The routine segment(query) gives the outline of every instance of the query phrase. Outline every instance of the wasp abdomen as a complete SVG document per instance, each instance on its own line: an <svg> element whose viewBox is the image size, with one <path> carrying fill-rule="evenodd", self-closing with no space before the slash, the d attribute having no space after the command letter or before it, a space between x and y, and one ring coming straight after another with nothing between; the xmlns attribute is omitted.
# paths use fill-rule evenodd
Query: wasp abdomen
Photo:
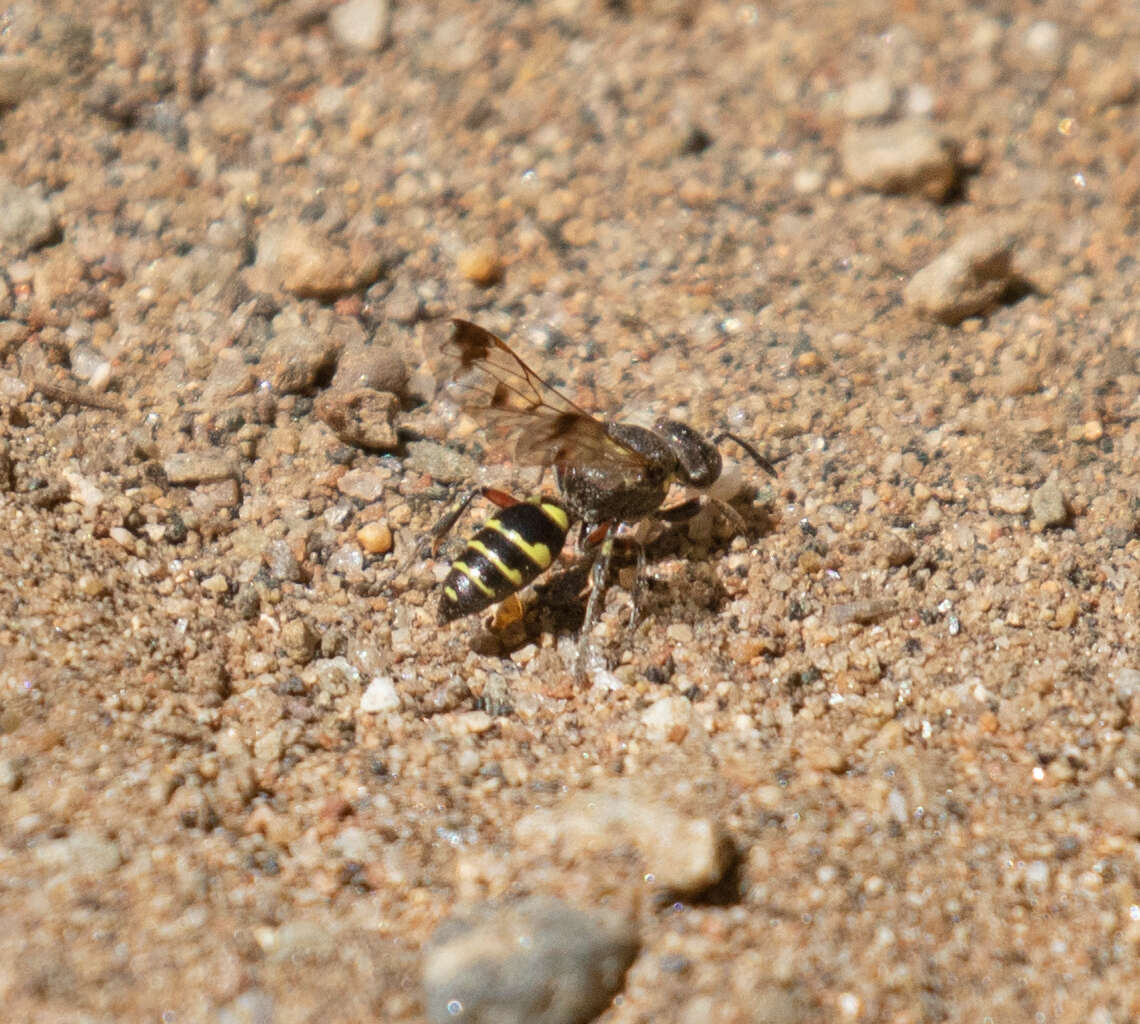
<svg viewBox="0 0 1140 1024"><path fill-rule="evenodd" d="M443 585L439 606L439 619L442 624L480 611L520 590L548 568L561 551L569 529L569 515L560 505L548 499L532 499L503 509L486 522L451 566Z"/></svg>

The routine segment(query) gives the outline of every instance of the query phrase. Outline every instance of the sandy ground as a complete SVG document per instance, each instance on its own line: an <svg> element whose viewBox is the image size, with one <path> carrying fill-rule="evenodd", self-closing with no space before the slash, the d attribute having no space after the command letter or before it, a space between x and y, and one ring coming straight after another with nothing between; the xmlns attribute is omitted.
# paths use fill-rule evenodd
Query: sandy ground
<svg viewBox="0 0 1140 1024"><path fill-rule="evenodd" d="M525 1001L549 983L489 938L447 960L441 921L472 908L510 937L528 897L549 900L550 975L587 978L606 1022L1121 1022L1140 1019L1140 580L1140 215L1140 20L1129 0L1083 3L688 2L376 3L67 4L17 0L0 18L0 995L6 1020L27 1022L489 1020L484 1002L516 1000L505 1020L576 1021L599 1012L583 994L543 1016ZM455 488L474 481L534 489L477 424L436 398L428 357L438 319L454 313L496 330L586 408L643 422L668 413L711 433L727 424L779 465L773 481L726 443L742 477L738 523L711 511L650 541L643 618L628 636L631 564L619 566L595 635L587 685L570 676L582 576L566 565L527 599L522 622L435 624L435 591L447 563L410 555ZM605 916L614 944L560 962L582 930L570 908Z"/></svg>

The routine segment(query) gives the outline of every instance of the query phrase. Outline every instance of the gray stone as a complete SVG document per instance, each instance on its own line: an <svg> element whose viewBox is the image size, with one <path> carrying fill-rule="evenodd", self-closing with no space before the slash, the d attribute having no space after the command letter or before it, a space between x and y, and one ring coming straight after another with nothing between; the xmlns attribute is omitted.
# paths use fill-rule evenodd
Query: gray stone
<svg viewBox="0 0 1140 1024"><path fill-rule="evenodd" d="M326 377L332 370L337 358L337 349L328 339L302 326L284 328L267 345L260 362L261 374L271 385L274 392L280 395L311 390L322 377Z"/></svg>
<svg viewBox="0 0 1140 1024"><path fill-rule="evenodd" d="M998 302L1018 280L1013 265L1013 239L996 228L984 228L961 237L944 253L914 275L904 290L904 301L918 312L948 324L956 324L965 318L985 311Z"/></svg>
<svg viewBox="0 0 1140 1024"><path fill-rule="evenodd" d="M369 388L357 388L349 391L332 390L320 396L314 406L314 414L345 443L376 450L392 449L399 443L394 421L400 405L398 398L390 392L373 390Z"/></svg>
<svg viewBox="0 0 1140 1024"><path fill-rule="evenodd" d="M437 929L424 952L423 979L427 1017L435 1024L587 1024L609 1005L637 951L638 943L632 924L611 913L580 911L553 899L533 898L510 905L485 904L446 920Z"/></svg>
<svg viewBox="0 0 1140 1024"><path fill-rule="evenodd" d="M335 390L347 391L359 388L366 388L403 395L408 379L408 370L400 354L388 345L375 343L371 344L349 344L341 355L331 387Z"/></svg>
<svg viewBox="0 0 1140 1024"><path fill-rule="evenodd" d="M944 200L954 187L958 179L957 150L955 144L924 119L912 119L884 126L855 126L848 130L842 142L841 153L845 175L857 186L866 190L887 193L917 193L936 201Z"/></svg>
<svg viewBox="0 0 1140 1024"><path fill-rule="evenodd" d="M2 182L0 186L0 243L20 253L35 249L47 243L58 235L58 225L39 183L24 188L11 182Z"/></svg>
<svg viewBox="0 0 1140 1024"><path fill-rule="evenodd" d="M1063 493L1055 474L1053 474L1033 494L1030 502L1033 520L1046 527L1061 527L1067 524L1070 518L1070 512Z"/></svg>
<svg viewBox="0 0 1140 1024"><path fill-rule="evenodd" d="M413 472L426 473L440 483L456 483L470 480L474 475L478 467L474 459L440 443L428 440L414 442L407 444L408 455L404 462L405 468Z"/></svg>
<svg viewBox="0 0 1140 1024"><path fill-rule="evenodd" d="M632 848L637 850L646 873L657 888L681 894L699 893L718 883L731 861L732 847L718 821L710 815L681 811L655 796L636 783L617 782L607 787L576 794L557 807L535 811L518 822L515 833L519 846L551 846L571 855L584 856ZM656 703L691 730L694 720L691 708L678 708L672 698ZM661 715L646 722L650 735L673 721ZM682 697L675 700L689 705Z"/></svg>

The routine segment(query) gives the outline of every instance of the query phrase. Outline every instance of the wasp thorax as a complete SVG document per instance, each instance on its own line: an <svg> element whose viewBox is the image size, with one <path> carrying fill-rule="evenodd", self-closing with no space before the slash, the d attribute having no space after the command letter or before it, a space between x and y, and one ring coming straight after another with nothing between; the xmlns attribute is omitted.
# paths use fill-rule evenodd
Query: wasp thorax
<svg viewBox="0 0 1140 1024"><path fill-rule="evenodd" d="M686 484L701 489L706 489L716 482L722 472L722 459L717 447L701 434L683 422L664 418L655 421L654 430L667 444L678 464L678 474Z"/></svg>

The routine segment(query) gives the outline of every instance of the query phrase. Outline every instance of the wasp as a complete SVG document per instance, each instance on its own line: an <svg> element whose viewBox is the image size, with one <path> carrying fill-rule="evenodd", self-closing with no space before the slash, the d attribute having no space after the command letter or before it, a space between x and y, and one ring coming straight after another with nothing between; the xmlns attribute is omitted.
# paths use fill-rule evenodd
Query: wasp
<svg viewBox="0 0 1140 1024"><path fill-rule="evenodd" d="M576 670L579 679L585 674L588 635L598 618L613 555L617 527L654 517L675 523L693 514L698 506L692 502L665 508L668 490L675 482L705 492L720 478L723 464L718 445L732 439L766 472L774 476L775 468L751 444L727 430L710 439L683 422L661 417L650 427L597 418L571 401L527 365L503 340L472 322L455 318L443 347L442 372L451 395L508 447L515 464L553 468L560 498L520 502L502 493L475 488L433 530L437 544L477 494L484 494L504 507L471 539L462 557L452 564L440 601L440 619L445 622L487 607L530 583L558 556L573 520L580 523L585 546L592 549L591 588L581 631ZM644 571L644 550L638 545L631 625L637 615L637 588Z"/></svg>

